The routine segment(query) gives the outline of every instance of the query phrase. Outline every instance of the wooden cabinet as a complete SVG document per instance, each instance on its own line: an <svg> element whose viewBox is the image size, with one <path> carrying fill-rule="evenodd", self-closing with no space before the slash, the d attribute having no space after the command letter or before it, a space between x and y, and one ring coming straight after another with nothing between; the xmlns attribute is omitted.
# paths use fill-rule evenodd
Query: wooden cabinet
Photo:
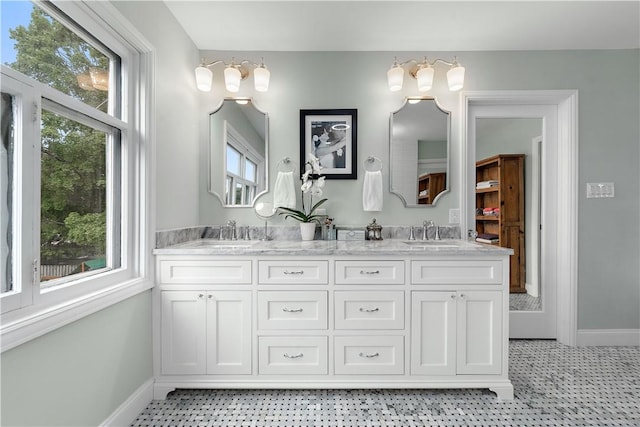
<svg viewBox="0 0 640 427"><path fill-rule="evenodd" d="M514 253L510 260L510 292L517 293L526 292L525 285L525 223L524 154L503 154L484 159L476 162L476 231L480 234L490 234L498 236L494 244L513 249Z"/></svg>
<svg viewBox="0 0 640 427"><path fill-rule="evenodd" d="M418 204L432 204L437 195L446 189L446 173L441 172L439 173L430 173L419 176L418 181Z"/></svg>
<svg viewBox="0 0 640 427"><path fill-rule="evenodd" d="M251 291L163 291L161 297L161 340L162 374L251 374Z"/></svg>

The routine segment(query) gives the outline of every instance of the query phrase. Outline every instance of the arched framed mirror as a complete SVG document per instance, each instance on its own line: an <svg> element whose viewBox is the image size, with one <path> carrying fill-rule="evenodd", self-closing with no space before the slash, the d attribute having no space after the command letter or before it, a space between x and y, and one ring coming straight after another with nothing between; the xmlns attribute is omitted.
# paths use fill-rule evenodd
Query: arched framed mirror
<svg viewBox="0 0 640 427"><path fill-rule="evenodd" d="M252 207L257 197L268 191L268 115L259 109L251 99L243 98L241 99L224 99L218 109L210 114L209 163L209 192L217 196L225 207Z"/></svg>
<svg viewBox="0 0 640 427"><path fill-rule="evenodd" d="M400 197L406 207L429 207L434 205L441 196L449 190L450 112L445 110L431 97L406 98L402 107L391 114L390 123L390 191Z"/></svg>

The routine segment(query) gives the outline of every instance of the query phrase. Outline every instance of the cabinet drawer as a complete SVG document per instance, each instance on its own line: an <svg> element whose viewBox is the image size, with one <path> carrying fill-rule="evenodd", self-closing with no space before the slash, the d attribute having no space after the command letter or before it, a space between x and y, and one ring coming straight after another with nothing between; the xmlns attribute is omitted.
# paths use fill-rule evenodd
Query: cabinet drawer
<svg viewBox="0 0 640 427"><path fill-rule="evenodd" d="M258 261L259 280L259 284L328 284L328 261L311 260L309 261Z"/></svg>
<svg viewBox="0 0 640 427"><path fill-rule="evenodd" d="M258 296L258 329L327 329L327 303L328 297L326 291L259 291Z"/></svg>
<svg viewBox="0 0 640 427"><path fill-rule="evenodd" d="M327 354L327 337L293 337L289 336L267 337L259 337L259 374L280 374L285 375L312 374L325 375L328 373Z"/></svg>
<svg viewBox="0 0 640 427"><path fill-rule="evenodd" d="M335 261L335 280L336 284L383 284L387 285L392 284L404 284L404 261L399 260L397 261Z"/></svg>
<svg viewBox="0 0 640 427"><path fill-rule="evenodd" d="M501 261L456 261L448 260L436 261L425 260L423 261L411 261L411 284L502 284L502 273L503 265Z"/></svg>
<svg viewBox="0 0 640 427"><path fill-rule="evenodd" d="M227 260L223 261L203 260L162 260L160 263L160 282L167 284L187 283L198 284L204 283L209 284L221 283L224 284L250 284L252 279L251 266L251 260Z"/></svg>
<svg viewBox="0 0 640 427"><path fill-rule="evenodd" d="M404 329L404 291L369 292L361 291L336 291L334 295L335 305L335 329Z"/></svg>
<svg viewBox="0 0 640 427"><path fill-rule="evenodd" d="M337 336L334 341L335 347L335 374L404 374L404 336Z"/></svg>

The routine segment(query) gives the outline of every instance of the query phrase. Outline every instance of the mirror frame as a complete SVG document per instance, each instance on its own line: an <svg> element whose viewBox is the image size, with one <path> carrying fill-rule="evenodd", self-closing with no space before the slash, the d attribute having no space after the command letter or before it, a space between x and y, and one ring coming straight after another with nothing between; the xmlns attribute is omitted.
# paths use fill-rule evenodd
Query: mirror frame
<svg viewBox="0 0 640 427"><path fill-rule="evenodd" d="M208 161L207 188L209 193L217 197L221 203L223 208L254 208L257 200L264 194L268 193L269 189L269 116L267 112L262 109L256 104L254 99L249 97L231 97L221 99L219 105L212 111L208 115ZM260 113L264 115L264 120L265 136L264 140L265 144L265 158L264 173L265 185L263 190L255 194L250 204L242 205L227 205L223 194L221 194L213 189L213 166L212 162L213 150L212 143L211 116L221 110L224 105L225 101L247 101ZM224 184L224 169L222 172L223 176L222 181Z"/></svg>
<svg viewBox="0 0 640 427"><path fill-rule="evenodd" d="M435 97L431 96L416 96L405 98L403 104L396 110L391 112L390 116L389 135L389 192L400 198L405 208L430 208L435 207L440 197L450 191L451 157L451 118L452 112L445 109L441 106ZM393 174L392 170L393 160L393 152L392 148L393 136L393 121L394 115L406 107L410 100L418 100L423 101L428 100L432 100L437 109L446 115L447 147L445 189L436 195L431 204L408 204L404 196L397 192L393 191Z"/></svg>

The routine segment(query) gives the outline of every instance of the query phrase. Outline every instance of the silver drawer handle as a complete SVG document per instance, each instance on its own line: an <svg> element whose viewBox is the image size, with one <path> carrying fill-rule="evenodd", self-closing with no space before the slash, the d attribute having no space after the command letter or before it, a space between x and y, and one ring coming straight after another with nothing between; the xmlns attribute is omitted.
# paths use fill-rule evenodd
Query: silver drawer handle
<svg viewBox="0 0 640 427"><path fill-rule="evenodd" d="M285 306L282 310L285 312L293 313L302 312L303 310L303 308L300 308L290 309L286 307Z"/></svg>
<svg viewBox="0 0 640 427"><path fill-rule="evenodd" d="M378 352L371 354L365 354L361 352L360 354L359 352L359 356L365 358L374 358L379 356L379 354Z"/></svg>
<svg viewBox="0 0 640 427"><path fill-rule="evenodd" d="M380 274L380 272L379 270L371 271L367 271L361 270L360 273L362 275L369 275Z"/></svg>
<svg viewBox="0 0 640 427"><path fill-rule="evenodd" d="M304 274L304 271L302 270L298 270L300 271L284 271L284 274L287 275L300 275Z"/></svg>
<svg viewBox="0 0 640 427"><path fill-rule="evenodd" d="M360 309L359 307L359 311L362 312L370 313L379 311L379 308L367 309L361 307Z"/></svg>
<svg viewBox="0 0 640 427"><path fill-rule="evenodd" d="M302 353L298 353L293 355L289 355L288 353L284 353L283 357L290 359L294 359L303 357L303 355Z"/></svg>

